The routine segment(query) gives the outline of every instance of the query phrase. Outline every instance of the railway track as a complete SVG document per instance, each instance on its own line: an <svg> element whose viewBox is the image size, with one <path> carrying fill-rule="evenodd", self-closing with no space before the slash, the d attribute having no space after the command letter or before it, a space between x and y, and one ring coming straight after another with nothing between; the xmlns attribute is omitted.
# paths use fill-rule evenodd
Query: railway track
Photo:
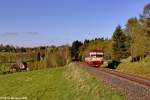
<svg viewBox="0 0 150 100"><path fill-rule="evenodd" d="M123 91L127 97L128 100L150 100L150 78L147 78L143 77L130 74L125 73L112 70L104 68L97 68L89 67L88 65L84 64L82 64L83 68L85 69L98 80L103 81L107 83L116 88L123 90Z"/></svg>
<svg viewBox="0 0 150 100"><path fill-rule="evenodd" d="M102 69L95 69L98 70L114 75L115 75L119 77L124 78L131 81L135 82L144 86L146 86L150 88L150 79L148 78L143 77L130 74L125 73L112 70L108 69L100 68Z"/></svg>

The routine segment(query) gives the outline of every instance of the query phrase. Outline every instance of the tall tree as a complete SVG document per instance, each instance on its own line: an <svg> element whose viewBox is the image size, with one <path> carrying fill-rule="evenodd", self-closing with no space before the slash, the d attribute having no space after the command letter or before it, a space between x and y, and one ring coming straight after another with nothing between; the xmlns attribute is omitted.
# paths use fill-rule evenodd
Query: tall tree
<svg viewBox="0 0 150 100"><path fill-rule="evenodd" d="M150 18L150 3L144 6L143 14L143 17L147 19L148 18Z"/></svg>
<svg viewBox="0 0 150 100"><path fill-rule="evenodd" d="M113 58L115 60L122 60L120 59L128 57L129 51L128 53L128 49L126 45L127 36L124 34L121 28L121 26L117 26L114 33L113 32L112 40L112 44Z"/></svg>
<svg viewBox="0 0 150 100"><path fill-rule="evenodd" d="M81 41L76 40L76 42L75 40L72 44L71 51L71 58L77 60L79 60L79 55L80 51L79 50L80 46L82 46L83 45Z"/></svg>
<svg viewBox="0 0 150 100"><path fill-rule="evenodd" d="M150 38L150 3L146 5L145 4L143 11L142 17L143 16L142 18L141 16L142 22L143 27L144 25L144 29L146 32L146 41L145 42L146 46L146 50L144 50L150 54L150 40L149 42Z"/></svg>

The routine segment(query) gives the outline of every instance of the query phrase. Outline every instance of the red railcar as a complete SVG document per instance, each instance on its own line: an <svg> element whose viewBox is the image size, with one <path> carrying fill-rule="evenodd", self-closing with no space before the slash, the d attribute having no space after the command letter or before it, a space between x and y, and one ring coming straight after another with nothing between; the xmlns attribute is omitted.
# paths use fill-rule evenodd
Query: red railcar
<svg viewBox="0 0 150 100"><path fill-rule="evenodd" d="M94 67L99 67L103 64L103 60L104 54L102 50L92 50L88 52L86 57L85 58L85 63L86 63L91 66Z"/></svg>

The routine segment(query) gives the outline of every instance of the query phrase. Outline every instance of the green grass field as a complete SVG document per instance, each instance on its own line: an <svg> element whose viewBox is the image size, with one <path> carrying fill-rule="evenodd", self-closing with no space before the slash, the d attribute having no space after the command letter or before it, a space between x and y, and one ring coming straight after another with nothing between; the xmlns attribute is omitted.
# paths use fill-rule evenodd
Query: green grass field
<svg viewBox="0 0 150 100"><path fill-rule="evenodd" d="M27 99L32 100L121 100L125 98L120 94L120 93L115 90L113 90L109 87L107 87L97 81L91 76L86 72L73 64L70 64L69 66L57 68L39 70L26 72L20 72L12 74L0 75L0 97L27 97Z"/></svg>

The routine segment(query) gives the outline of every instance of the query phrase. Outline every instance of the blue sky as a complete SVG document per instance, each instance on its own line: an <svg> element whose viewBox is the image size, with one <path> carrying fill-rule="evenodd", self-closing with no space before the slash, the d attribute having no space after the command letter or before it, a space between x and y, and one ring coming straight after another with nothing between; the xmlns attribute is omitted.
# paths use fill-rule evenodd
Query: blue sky
<svg viewBox="0 0 150 100"><path fill-rule="evenodd" d="M72 41L77 40L92 39L90 38L101 37L110 38L115 29L116 26L120 24L123 28L129 18L139 16L140 13L142 13L143 8L150 0L0 0L0 43L6 44L10 44L27 47L28 46L33 47L31 46L48 45L54 45L71 44Z"/></svg>

